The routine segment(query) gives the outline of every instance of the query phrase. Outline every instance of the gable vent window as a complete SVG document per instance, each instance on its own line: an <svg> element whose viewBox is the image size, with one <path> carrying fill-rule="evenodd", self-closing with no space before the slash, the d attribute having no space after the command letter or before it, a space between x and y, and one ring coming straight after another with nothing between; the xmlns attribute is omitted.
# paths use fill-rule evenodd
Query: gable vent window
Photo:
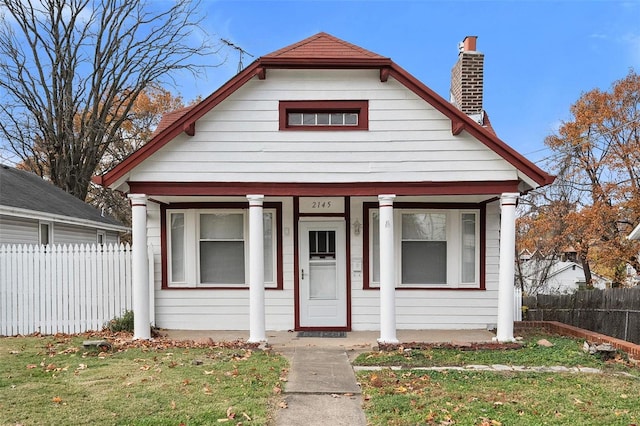
<svg viewBox="0 0 640 426"><path fill-rule="evenodd" d="M368 130L368 101L281 101L279 106L280 120L280 130Z"/></svg>

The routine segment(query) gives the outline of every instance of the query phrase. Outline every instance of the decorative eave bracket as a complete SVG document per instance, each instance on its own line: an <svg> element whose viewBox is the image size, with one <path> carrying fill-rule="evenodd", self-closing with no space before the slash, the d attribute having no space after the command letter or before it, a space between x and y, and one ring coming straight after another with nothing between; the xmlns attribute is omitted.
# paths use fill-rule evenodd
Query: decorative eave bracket
<svg viewBox="0 0 640 426"><path fill-rule="evenodd" d="M183 129L183 130L186 134L190 136L194 136L196 131L195 126L195 120L194 122L188 123L188 122L184 124Z"/></svg>
<svg viewBox="0 0 640 426"><path fill-rule="evenodd" d="M387 82L391 71L390 67L383 67L381 68L380 69L380 81L383 82Z"/></svg>
<svg viewBox="0 0 640 426"><path fill-rule="evenodd" d="M465 123L461 120L453 118L451 122L452 130L451 128L452 134L453 135L459 135L465 128Z"/></svg>

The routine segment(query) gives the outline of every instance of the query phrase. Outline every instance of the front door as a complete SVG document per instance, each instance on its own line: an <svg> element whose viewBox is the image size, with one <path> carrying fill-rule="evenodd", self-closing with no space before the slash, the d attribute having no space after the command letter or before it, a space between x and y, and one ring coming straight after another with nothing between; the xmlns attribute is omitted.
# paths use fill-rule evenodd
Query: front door
<svg viewBox="0 0 640 426"><path fill-rule="evenodd" d="M299 305L300 327L328 328L347 327L346 254L345 222L341 221L315 221L311 222L300 222L299 231Z"/></svg>

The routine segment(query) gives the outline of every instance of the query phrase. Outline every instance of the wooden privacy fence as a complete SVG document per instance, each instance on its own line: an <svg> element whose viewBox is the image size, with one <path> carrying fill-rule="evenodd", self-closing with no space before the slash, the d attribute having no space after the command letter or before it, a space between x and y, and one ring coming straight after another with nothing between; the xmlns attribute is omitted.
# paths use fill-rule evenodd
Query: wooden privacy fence
<svg viewBox="0 0 640 426"><path fill-rule="evenodd" d="M74 333L102 329L106 322L121 315L132 307L131 263L131 246L121 244L117 245L51 245L45 246L23 245L0 245L0 335L9 336L39 332L43 334Z"/></svg>
<svg viewBox="0 0 640 426"><path fill-rule="evenodd" d="M523 298L523 305L526 306L524 319L530 321L557 321L610 336L640 345L640 288L623 289L587 290L567 295L546 295L528 296Z"/></svg>

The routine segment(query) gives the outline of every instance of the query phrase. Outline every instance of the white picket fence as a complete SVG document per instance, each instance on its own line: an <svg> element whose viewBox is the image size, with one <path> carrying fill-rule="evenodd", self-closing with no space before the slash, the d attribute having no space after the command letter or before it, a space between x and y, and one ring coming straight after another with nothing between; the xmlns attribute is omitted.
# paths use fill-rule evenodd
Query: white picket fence
<svg viewBox="0 0 640 426"><path fill-rule="evenodd" d="M514 290L514 321L522 321L522 291L521 289L516 287Z"/></svg>
<svg viewBox="0 0 640 426"><path fill-rule="evenodd" d="M101 330L107 321L120 316L127 310L132 309L131 260L131 246L120 244L116 245L53 245L45 246L23 245L0 245L0 335L8 336L29 334L39 332L43 334L76 333L92 330Z"/></svg>

